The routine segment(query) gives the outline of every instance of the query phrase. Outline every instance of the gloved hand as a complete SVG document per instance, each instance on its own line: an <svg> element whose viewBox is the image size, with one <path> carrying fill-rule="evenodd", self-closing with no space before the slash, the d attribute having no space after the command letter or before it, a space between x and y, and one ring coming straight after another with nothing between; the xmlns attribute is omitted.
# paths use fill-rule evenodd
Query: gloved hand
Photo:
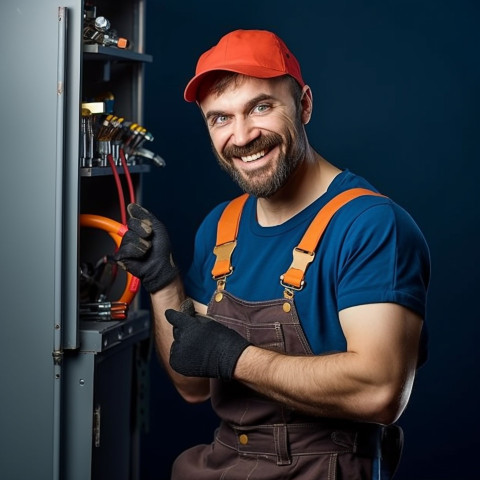
<svg viewBox="0 0 480 480"><path fill-rule="evenodd" d="M197 314L193 316L187 313L169 309L165 313L167 319L173 326L174 341L171 346L170 357L170 364L173 369L184 376L219 378L225 380L231 380L238 359L246 347L250 345L248 341L235 331L217 322L211 318Z"/></svg>
<svg viewBox="0 0 480 480"><path fill-rule="evenodd" d="M130 217L127 223L128 230L124 235L120 246L114 257L115 261L123 268L140 279L145 289L150 293L154 293L172 282L178 273L178 269L173 262L169 237L165 226L151 213L136 203L130 203L127 208Z"/></svg>

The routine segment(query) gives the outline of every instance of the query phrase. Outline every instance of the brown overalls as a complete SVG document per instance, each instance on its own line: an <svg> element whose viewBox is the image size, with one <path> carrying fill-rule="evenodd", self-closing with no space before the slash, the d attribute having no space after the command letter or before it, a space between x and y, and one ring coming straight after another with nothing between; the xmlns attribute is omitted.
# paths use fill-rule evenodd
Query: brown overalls
<svg viewBox="0 0 480 480"><path fill-rule="evenodd" d="M318 418L304 415L270 399L235 381L227 382L212 378L211 383L211 399L213 408L222 421L215 433L214 442L210 445L200 445L187 450L178 457L172 468L172 480L279 480L284 479L307 480L387 480L391 478L400 454L401 444L401 430L397 427L383 427L379 425ZM225 278L223 277L208 306L208 315L224 325L235 330L256 346L292 355L313 355L299 321L292 294L280 299L258 302L249 302L236 298L225 290Z"/></svg>

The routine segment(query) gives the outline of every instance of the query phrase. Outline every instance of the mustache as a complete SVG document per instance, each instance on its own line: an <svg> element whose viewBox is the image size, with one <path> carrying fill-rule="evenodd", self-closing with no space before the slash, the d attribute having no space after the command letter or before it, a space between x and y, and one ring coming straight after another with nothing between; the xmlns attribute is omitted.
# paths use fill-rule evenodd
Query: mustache
<svg viewBox="0 0 480 480"><path fill-rule="evenodd" d="M275 133L271 133L266 135L262 135L256 138L250 142L246 145L242 146L233 145L225 147L223 151L223 155L225 158L240 157L248 156L263 150L269 150L278 145L282 143L282 138L279 134Z"/></svg>

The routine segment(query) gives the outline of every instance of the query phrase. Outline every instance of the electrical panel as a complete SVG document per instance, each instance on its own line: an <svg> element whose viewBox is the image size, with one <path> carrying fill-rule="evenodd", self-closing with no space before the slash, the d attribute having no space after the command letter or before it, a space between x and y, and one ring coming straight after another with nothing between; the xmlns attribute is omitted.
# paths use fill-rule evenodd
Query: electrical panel
<svg viewBox="0 0 480 480"><path fill-rule="evenodd" d="M80 274L79 281L80 319L122 319L126 317L139 288L139 281L120 270L111 257L121 239L127 219L126 205L136 201L140 202L141 188L141 176L152 168L162 167L165 163L163 159L149 148L154 134L142 124L143 111L143 77L145 64L152 61L152 57L145 53L143 44L145 9L143 1L123 2L101 0L85 3L83 29L82 98L79 165L80 169Z"/></svg>
<svg viewBox="0 0 480 480"><path fill-rule="evenodd" d="M141 309L138 296L140 281L120 268L114 260L114 255L127 228L127 204L134 202L141 203L142 176L154 168L162 168L166 162L150 148L154 135L143 123L143 83L145 66L154 59L144 49L145 4L143 0L99 0L84 2L82 24L81 93L78 164L79 178L78 213L78 284L77 288L78 328L77 348L65 352L65 440L62 473L69 480L85 478L98 479L136 479L139 471L138 442L141 426L146 423L148 377L147 373L151 339L149 312ZM86 422L78 412L83 412L92 421Z"/></svg>
<svg viewBox="0 0 480 480"><path fill-rule="evenodd" d="M138 476L140 426L147 420L147 364L151 335L150 312L140 307L138 283L111 261L125 228L124 208L132 198L141 203L142 177L165 163L151 147L154 129L143 124L143 82L146 65L154 60L144 48L146 0L65 0L60 4L54 0L1 0L3 60L1 102L8 113L0 131L5 162L0 179L0 214L3 230L0 260L4 280L1 295L3 330L0 339L0 350L6 361L0 363L0 376L5 389L1 396L0 466L2 478L42 478L56 480L135 480Z"/></svg>

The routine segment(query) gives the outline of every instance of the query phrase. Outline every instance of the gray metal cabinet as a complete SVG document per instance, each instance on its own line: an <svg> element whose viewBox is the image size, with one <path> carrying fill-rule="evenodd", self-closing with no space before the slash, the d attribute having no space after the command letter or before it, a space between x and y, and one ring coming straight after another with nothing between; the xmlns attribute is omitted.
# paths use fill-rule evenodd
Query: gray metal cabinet
<svg viewBox="0 0 480 480"><path fill-rule="evenodd" d="M96 479L137 479L139 472L138 439L141 425L144 420L142 397L147 396L142 387L146 383L147 372L145 358L149 353L140 347L148 349L148 342L144 341L149 328L149 321L142 311L132 313L125 322L86 322L81 330L80 337L81 348L69 355L64 364L64 376L68 379L65 383L63 396L65 405L62 426L63 440L61 466L61 477L69 480Z"/></svg>
<svg viewBox="0 0 480 480"><path fill-rule="evenodd" d="M135 478L134 452L137 433L130 423L132 409L135 403L139 345L149 340L149 314L138 309L138 302L133 303L126 321L86 322L79 320L79 261L82 245L79 214L94 204L98 210L90 212L112 216L117 214L115 203L105 192L112 176L79 169L81 120L81 105L97 74L113 88L118 87L118 107L133 120L141 121L143 100L143 62L152 60L143 53L143 30L145 9L144 0L97 0L98 9L111 16L116 28L134 41L134 49L122 53L102 47L84 47L82 40L84 2L80 0L66 0L61 3L50 0L2 0L0 7L2 53L1 100L3 115L0 131L2 150L0 181L0 270L2 277L0 292L1 305L0 364L0 476L3 480L115 478ZM133 172L135 190L140 193L142 168ZM111 459L115 448L115 469Z"/></svg>

